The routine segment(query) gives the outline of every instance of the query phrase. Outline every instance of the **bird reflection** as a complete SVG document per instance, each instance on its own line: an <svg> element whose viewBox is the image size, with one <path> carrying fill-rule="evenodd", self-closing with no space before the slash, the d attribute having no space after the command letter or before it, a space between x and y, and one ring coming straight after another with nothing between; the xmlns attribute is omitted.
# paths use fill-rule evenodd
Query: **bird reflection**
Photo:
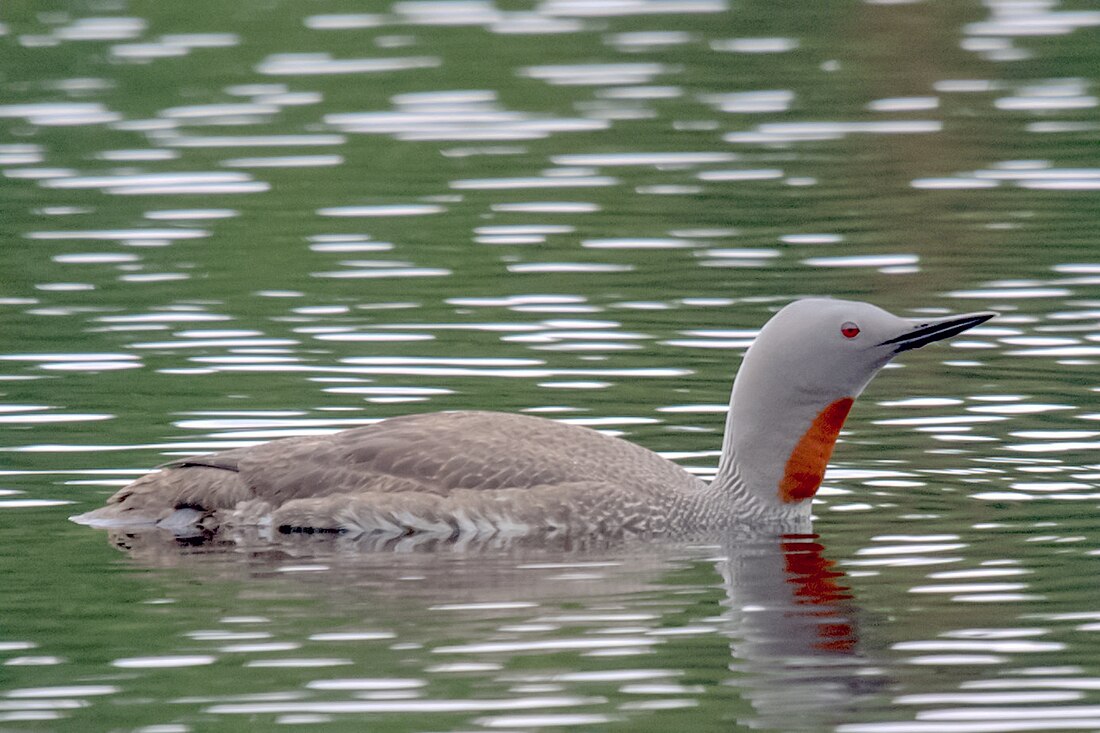
<svg viewBox="0 0 1100 733"><path fill-rule="evenodd" d="M785 730L816 729L848 720L852 708L863 696L880 690L887 682L862 651L858 620L861 611L835 562L827 557L824 546L815 534L798 534L725 544L726 557L717 563L726 585L732 671L739 674L728 683L742 689L759 715L757 723Z"/></svg>
<svg viewBox="0 0 1100 733"><path fill-rule="evenodd" d="M812 645L819 650L843 653L852 651L858 641L853 623L844 612L844 606L853 599L848 587L839 584L844 573L835 569L835 563L823 556L824 548L812 535L783 538L780 545L787 575L787 583L793 587L793 598L797 607L805 608L809 616L817 620L818 634L821 640Z"/></svg>
<svg viewBox="0 0 1100 733"><path fill-rule="evenodd" d="M703 614L716 632L705 637L728 646L728 653L713 647L705 659L725 659L729 671L715 670L721 689L751 704L753 719L738 722L786 730L817 729L850 719L855 704L887 683L862 650L859 624L860 610L842 572L816 534L781 534L734 530L718 536L681 538L608 538L560 537L540 543L528 536L477 544L388 538L371 543L333 535L280 534L273 537L179 538L164 533L112 534L112 541L141 563L246 584L250 578L274 578L273 569L305 560L325 570L279 580L322 598L327 589L360 589L380 623L408 617L411 609L458 603L532 602L532 614L545 614L560 603L595 608L644 606L647 611L669 603L668 585L686 572L697 585L700 570L715 566L721 578L720 607ZM672 654L675 644L654 633L650 654ZM501 638L479 627L466 639L471 647ZM598 578L568 578L561 568L598 568ZM675 668L686 660L662 657L661 664ZM668 619L656 616L651 631L663 629ZM585 629L586 639L606 629ZM521 621L546 622L545 615ZM431 647L431 638L416 640ZM422 579L410 585L410 574Z"/></svg>

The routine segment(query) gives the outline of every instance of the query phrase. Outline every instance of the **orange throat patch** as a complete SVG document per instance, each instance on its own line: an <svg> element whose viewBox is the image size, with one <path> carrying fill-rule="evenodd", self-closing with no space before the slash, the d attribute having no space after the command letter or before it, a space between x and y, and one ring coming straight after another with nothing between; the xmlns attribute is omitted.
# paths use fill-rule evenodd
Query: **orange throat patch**
<svg viewBox="0 0 1100 733"><path fill-rule="evenodd" d="M820 412L795 446L787 462L778 489L779 498L786 503L799 502L814 496L821 483L839 433L854 402L853 398L847 397L833 402Z"/></svg>

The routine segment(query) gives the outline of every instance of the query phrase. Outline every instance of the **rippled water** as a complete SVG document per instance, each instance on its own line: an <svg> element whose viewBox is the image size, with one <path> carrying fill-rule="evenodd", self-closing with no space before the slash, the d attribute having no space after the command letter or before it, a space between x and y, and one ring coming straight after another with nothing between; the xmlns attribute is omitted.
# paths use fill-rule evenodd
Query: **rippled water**
<svg viewBox="0 0 1100 733"><path fill-rule="evenodd" d="M779 3L712 0L577 0L287 4L95 2L48 10L17 4L0 12L0 171L3 268L0 280L0 561L5 577L0 632L0 727L33 730L201 731L297 724L347 730L834 730L855 733L1093 730L1100 727L1100 610L1095 582L1100 498L1100 246L1096 9L1058 1ZM532 412L626 436L705 476L715 470L729 381L755 331L780 304L805 293L866 298L903 315L997 309L1003 316L950 343L910 354L873 384L851 414L816 508L818 537L731 537L644 546L368 546L328 538L191 548L92 531L66 521L165 458L345 428L408 412L468 408Z"/></svg>

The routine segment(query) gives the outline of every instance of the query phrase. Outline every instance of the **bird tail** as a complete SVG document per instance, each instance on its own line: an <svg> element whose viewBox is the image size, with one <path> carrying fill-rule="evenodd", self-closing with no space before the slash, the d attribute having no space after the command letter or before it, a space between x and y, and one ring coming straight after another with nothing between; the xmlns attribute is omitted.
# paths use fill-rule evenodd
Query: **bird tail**
<svg viewBox="0 0 1100 733"><path fill-rule="evenodd" d="M233 507L251 494L237 472L202 466L188 466L176 468L168 468L145 475L121 489L109 498L106 505L90 512L70 517L76 523L102 528L126 528L159 527L179 533L199 527L204 519L219 509Z"/></svg>

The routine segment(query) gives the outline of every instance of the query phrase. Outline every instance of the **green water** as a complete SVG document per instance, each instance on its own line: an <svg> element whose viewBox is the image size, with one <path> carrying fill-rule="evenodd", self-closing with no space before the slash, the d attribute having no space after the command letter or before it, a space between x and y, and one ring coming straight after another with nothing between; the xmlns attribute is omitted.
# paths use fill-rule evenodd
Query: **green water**
<svg viewBox="0 0 1100 733"><path fill-rule="evenodd" d="M0 11L0 326L0 729L18 730L187 731L269 729L278 724L349 730L836 730L853 732L1098 729L1097 605L1100 300L1097 10L1084 2L630 2L168 3L107 1L5 4ZM876 380L853 409L816 508L818 537L625 547L368 548L292 537L278 544L195 549L104 534L66 521L167 457L353 425L408 412L466 408L526 411L615 431L706 476L715 469L729 384L751 335L781 303L805 294L863 298L903 315L997 309L1003 316L959 339L910 354Z"/></svg>

